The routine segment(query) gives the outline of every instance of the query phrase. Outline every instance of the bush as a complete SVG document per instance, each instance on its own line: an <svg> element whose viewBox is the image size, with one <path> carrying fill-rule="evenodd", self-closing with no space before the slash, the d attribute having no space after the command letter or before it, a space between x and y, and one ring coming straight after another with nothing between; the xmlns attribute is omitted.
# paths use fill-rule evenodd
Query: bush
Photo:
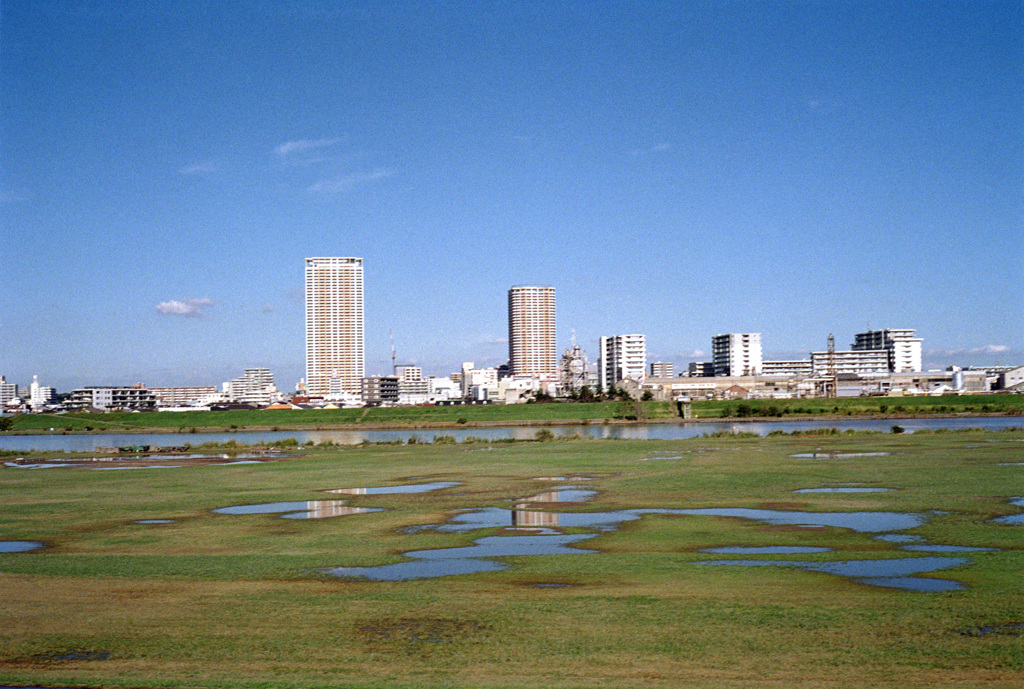
<svg viewBox="0 0 1024 689"><path fill-rule="evenodd" d="M542 428L537 431L534 438L537 441L542 442L546 442L550 441L554 439L554 434L550 430L546 428Z"/></svg>
<svg viewBox="0 0 1024 689"><path fill-rule="evenodd" d="M891 432L894 434L901 434L905 432L905 430L902 426L895 424L891 427Z"/></svg>

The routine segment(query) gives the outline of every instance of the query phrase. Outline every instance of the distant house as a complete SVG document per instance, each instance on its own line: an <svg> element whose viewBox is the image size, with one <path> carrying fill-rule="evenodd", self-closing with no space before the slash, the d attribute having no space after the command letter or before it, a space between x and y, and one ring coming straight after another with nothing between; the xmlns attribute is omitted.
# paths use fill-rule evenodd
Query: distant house
<svg viewBox="0 0 1024 689"><path fill-rule="evenodd" d="M738 399L748 399L750 395L750 390L738 385L734 385L723 391L723 396L727 399L733 400Z"/></svg>

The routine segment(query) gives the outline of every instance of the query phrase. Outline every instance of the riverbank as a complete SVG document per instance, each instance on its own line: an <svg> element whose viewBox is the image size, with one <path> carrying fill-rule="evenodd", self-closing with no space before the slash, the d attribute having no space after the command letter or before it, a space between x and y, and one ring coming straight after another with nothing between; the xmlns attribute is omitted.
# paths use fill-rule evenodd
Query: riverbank
<svg viewBox="0 0 1024 689"><path fill-rule="evenodd" d="M1019 417L1019 414L997 413L963 413L959 414L912 414L788 416L784 418L760 417L725 417L713 418L625 420L621 419L485 421L460 423L441 422L350 424L327 425L287 424L240 426L206 426L185 431L156 426L120 428L97 427L90 430L45 429L35 430L13 430L4 434L10 436L53 435L106 435L111 433L128 434L176 433L186 435L194 435L251 432L261 433L276 432L344 431L351 430L411 432L420 431L446 431L475 429L522 428L560 428L582 426L632 427L654 425L717 424L725 423L752 424L769 422L786 423L868 421L892 421ZM1024 427L1024 417L1020 423Z"/></svg>

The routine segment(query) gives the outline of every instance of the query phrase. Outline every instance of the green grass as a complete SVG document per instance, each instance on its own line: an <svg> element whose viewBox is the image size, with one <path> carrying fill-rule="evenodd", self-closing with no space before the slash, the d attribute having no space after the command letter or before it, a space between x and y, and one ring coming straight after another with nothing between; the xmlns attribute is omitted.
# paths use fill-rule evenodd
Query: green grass
<svg viewBox="0 0 1024 689"><path fill-rule="evenodd" d="M1000 466L1024 460L1024 432L965 433L711 439L317 448L305 456L261 464L124 471L0 469L0 540L42 540L49 546L43 551L0 556L0 684L130 687L935 687L1015 687L1024 684L1024 634L972 636L963 631L1024 621L1024 526L1000 526L989 519L1018 511L1006 498L1024 495L1024 466ZM814 560L900 556L894 546L848 530L779 529L739 519L650 515L580 544L601 553L508 559L505 571L421 581L382 583L339 580L321 574L322 567L375 565L399 561L404 550L465 546L481 534L406 532L406 527L436 523L460 509L510 505L551 485L543 476L587 476L598 497L570 509L602 511L639 507L752 507L781 505L815 511L871 510L929 512L932 518L913 532L939 543L1002 548L999 552L972 554L970 566L936 574L965 582L966 590L926 595L862 585L838 577L781 568L714 568L693 564L713 557L698 550L721 545L808 545L834 548ZM271 515L230 516L210 512L226 505L336 498L386 511L319 520L290 520ZM428 494L339 496L322 492L331 488L385 485L451 479L463 485ZM793 489L850 482L899 490L865 494L795 494ZM801 461L790 455L809 451L888 452L886 456ZM134 521L172 517L174 524L147 526ZM538 583L569 584L559 588L537 588Z"/></svg>
<svg viewBox="0 0 1024 689"><path fill-rule="evenodd" d="M439 407L409 407L368 409L258 410L241 410L218 412L186 412L39 414L21 415L14 418L12 432L61 432L115 432L154 429L188 434L208 430L257 428L268 429L325 429L352 426L414 428L484 425L603 422L636 413L632 404L618 402L568 403ZM949 396L934 397L890 398L865 398L697 402L693 404L694 417L700 419L751 417L822 416L871 416L991 414L1024 415L1024 395ZM678 420L674 403L648 402L640 405L642 420Z"/></svg>

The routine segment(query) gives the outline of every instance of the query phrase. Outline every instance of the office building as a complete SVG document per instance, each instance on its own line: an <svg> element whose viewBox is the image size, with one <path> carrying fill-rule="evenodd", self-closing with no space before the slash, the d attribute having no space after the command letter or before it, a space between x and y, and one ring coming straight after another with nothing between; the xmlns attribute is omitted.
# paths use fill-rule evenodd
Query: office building
<svg viewBox="0 0 1024 689"><path fill-rule="evenodd" d="M604 336L599 339L599 385L603 391L623 380L639 380L644 377L646 368L646 357L645 336L641 334L629 334L625 335Z"/></svg>
<svg viewBox="0 0 1024 689"><path fill-rule="evenodd" d="M549 286L513 286L508 293L509 353L510 374L514 376L530 375L545 377L557 377L555 290Z"/></svg>
<svg viewBox="0 0 1024 689"><path fill-rule="evenodd" d="M715 335L712 340L714 376L746 376L759 374L762 366L762 353L760 333L733 333Z"/></svg>
<svg viewBox="0 0 1024 689"><path fill-rule="evenodd" d="M363 259L359 258L307 258L305 264L306 339L306 390L309 395L320 396L330 393L331 378L339 379L342 392L361 394L364 365Z"/></svg>

